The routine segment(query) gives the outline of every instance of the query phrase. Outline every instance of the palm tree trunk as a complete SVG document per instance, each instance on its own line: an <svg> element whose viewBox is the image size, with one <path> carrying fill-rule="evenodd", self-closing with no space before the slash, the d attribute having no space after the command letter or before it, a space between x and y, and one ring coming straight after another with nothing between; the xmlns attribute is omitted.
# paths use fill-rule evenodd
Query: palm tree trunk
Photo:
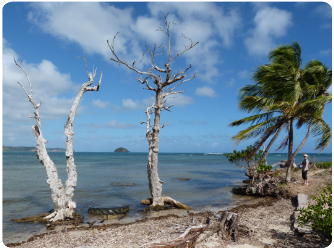
<svg viewBox="0 0 334 250"><path fill-rule="evenodd" d="M292 152L293 148L293 118L290 118L289 121L288 125L289 137L288 154L288 160L286 164L287 168L286 177L286 183L290 182L291 176L291 165L293 160L293 156Z"/></svg>
<svg viewBox="0 0 334 250"><path fill-rule="evenodd" d="M279 129L275 135L271 140L266 149L267 150L264 150L262 157L262 159L266 160L265 161L265 165L267 165L267 162L266 157L269 152L270 149L272 145L277 138L281 132L283 128L283 125L281 125Z"/></svg>
<svg viewBox="0 0 334 250"><path fill-rule="evenodd" d="M311 133L312 129L313 122L312 121L309 125L308 131L304 139L299 146L295 151L292 157L293 160L304 145L307 140L309 137Z"/></svg>

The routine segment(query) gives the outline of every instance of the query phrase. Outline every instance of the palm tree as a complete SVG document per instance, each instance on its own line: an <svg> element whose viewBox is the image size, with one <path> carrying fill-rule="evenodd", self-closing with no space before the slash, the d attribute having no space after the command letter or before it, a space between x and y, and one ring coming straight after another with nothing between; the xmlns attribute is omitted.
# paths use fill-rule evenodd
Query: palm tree
<svg viewBox="0 0 334 250"><path fill-rule="evenodd" d="M267 153L276 138L284 127L288 130L288 136L284 139L279 148L280 149L288 146L288 152L287 171L286 182L290 181L291 169L291 165L294 158L305 143L311 133L317 136L321 135L316 148L321 151L328 145L331 137L331 129L322 119L325 104L331 103L331 94L325 93L331 84L331 70L329 70L317 60L313 60L302 69L301 50L299 43L295 42L291 45L283 45L278 47L271 51L269 55L270 63L258 67L255 72L253 78L257 84L250 84L241 89L239 108L249 113L255 111L255 115L232 122L229 126L238 126L244 124L251 123L250 127L240 132L232 138L237 144L246 139L254 137L260 137L254 145L257 150L270 136L274 135L267 148ZM293 148L293 135L294 121L297 128L304 126L308 127L308 131L303 141L294 153L292 152Z"/></svg>

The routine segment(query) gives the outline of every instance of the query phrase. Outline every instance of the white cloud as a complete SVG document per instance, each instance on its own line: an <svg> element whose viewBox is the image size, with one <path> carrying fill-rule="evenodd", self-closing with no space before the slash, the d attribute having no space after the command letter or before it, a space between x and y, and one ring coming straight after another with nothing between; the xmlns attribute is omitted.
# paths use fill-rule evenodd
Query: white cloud
<svg viewBox="0 0 334 250"><path fill-rule="evenodd" d="M201 96L216 97L217 95L214 90L210 87L206 86L202 87L200 87L196 88L195 93L197 95Z"/></svg>
<svg viewBox="0 0 334 250"><path fill-rule="evenodd" d="M100 100L92 100L92 106L96 107L97 108L106 109L109 105L110 107L110 102L106 101L107 102L104 102Z"/></svg>
<svg viewBox="0 0 334 250"><path fill-rule="evenodd" d="M328 56L332 54L332 49L328 49L326 50L321 50L319 54L322 56Z"/></svg>
<svg viewBox="0 0 334 250"><path fill-rule="evenodd" d="M139 109L144 107L137 101L135 102L131 99L123 99L122 102L122 106L126 109L130 110L134 110Z"/></svg>
<svg viewBox="0 0 334 250"><path fill-rule="evenodd" d="M267 54L269 51L275 47L274 39L281 37L285 35L287 30L292 24L292 15L290 12L272 7L264 7L259 9L256 14L253 21L254 21L255 27L254 29L250 31L250 35L245 39L245 44L248 50L249 54L262 56Z"/></svg>
<svg viewBox="0 0 334 250"><path fill-rule="evenodd" d="M215 142L214 141L211 145L211 147L215 147L214 148L219 146L219 143Z"/></svg>
<svg viewBox="0 0 334 250"><path fill-rule="evenodd" d="M143 67L143 63L139 62L143 52L143 45L146 40L149 47L151 43L159 44L166 41L166 37L163 32L156 32L157 27L162 26L162 16L169 12L176 15L169 15L169 20L180 17L179 25L172 28L171 32L172 38L172 55L183 50L188 41L181 37L181 33L192 39L200 42L197 46L183 55L187 63L191 63L200 77L208 81L220 75L216 66L223 61L214 50L222 45L226 47L232 46L235 30L241 26L241 19L239 13L234 10L227 11L215 3L171 3L147 3L152 15L140 16L135 19L132 14L132 8L120 9L106 3L91 2L77 3L65 2L67 3L31 3L32 9L29 14L29 20L44 31L62 39L78 43L83 49L87 48L87 53L99 53L108 61L111 55L106 43L107 39L112 40L117 31L121 32L115 41L115 47L119 56L130 62L136 61L137 68ZM147 62L146 58L143 62Z"/></svg>
<svg viewBox="0 0 334 250"><path fill-rule="evenodd" d="M65 98L61 97L59 95L79 89L71 80L69 74L64 74L60 73L55 65L51 62L47 60L43 60L38 64L27 63L26 61L22 61L22 66L29 76L33 90L33 96L36 103L42 102L42 103L39 109L42 122L47 119L54 120L65 117L70 111L70 109L73 104L74 98ZM31 123L34 121L28 118L30 114L33 114L34 109L23 90L17 82L18 81L22 84L28 93L30 93L30 88L24 73L14 62L14 57L19 62L21 60L14 50L11 50L4 39L3 48L3 119L10 122L27 123ZM83 112L83 107L79 105L78 113Z"/></svg>
<svg viewBox="0 0 334 250"><path fill-rule="evenodd" d="M304 6L309 3L314 1L312 0L296 0L296 6L300 7L298 6Z"/></svg>
<svg viewBox="0 0 334 250"><path fill-rule="evenodd" d="M195 104L195 102L193 98L182 94L176 94L178 95L168 96L167 99L166 103L169 107L169 105L172 105L180 107L185 107L186 105Z"/></svg>
<svg viewBox="0 0 334 250"><path fill-rule="evenodd" d="M165 98L168 100L166 102L167 106L172 105L182 107L187 106L185 105L195 104L195 100L191 97L187 96L183 94L179 94L175 95L171 95ZM151 106L154 102L155 104L155 97L153 96L151 97L145 98L145 99L141 101L147 106L145 107Z"/></svg>
<svg viewBox="0 0 334 250"><path fill-rule="evenodd" d="M31 146L31 140L28 138L32 138L31 129L27 124L34 124L35 120L29 119L29 115L32 115L34 111L33 107L23 90L17 82L18 80L29 93L30 90L28 82L22 70L14 64L14 57L19 62L21 60L14 50L10 48L5 38L0 35L0 73L1 77L0 86L0 99L3 105L0 110L0 130L7 132L1 136L3 143L9 143L14 140L14 144L19 142L23 144L22 133L28 131L27 141ZM57 120L63 118L65 122L67 116L73 104L74 98L64 98L61 94L72 93L75 95L79 86L73 83L69 74L60 73L55 65L51 62L47 60L42 60L41 62L33 64L26 61L22 61L22 66L29 76L33 90L33 96L36 103L42 102L39 111L43 127L45 120ZM78 113L82 112L84 108L79 105Z"/></svg>

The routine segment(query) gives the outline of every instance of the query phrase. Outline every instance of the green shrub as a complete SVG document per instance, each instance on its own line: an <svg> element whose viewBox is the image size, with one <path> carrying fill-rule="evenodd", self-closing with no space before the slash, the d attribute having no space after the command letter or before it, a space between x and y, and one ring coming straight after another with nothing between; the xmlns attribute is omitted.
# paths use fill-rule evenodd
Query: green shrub
<svg viewBox="0 0 334 250"><path fill-rule="evenodd" d="M283 174L279 171L278 171L273 175L276 177L281 176Z"/></svg>
<svg viewBox="0 0 334 250"><path fill-rule="evenodd" d="M316 167L322 169L327 169L332 167L332 162L320 162L322 163L318 163L317 162Z"/></svg>
<svg viewBox="0 0 334 250"><path fill-rule="evenodd" d="M299 209L300 213L298 218L301 222L301 226L302 226L309 222L314 222L311 226L312 230L326 233L330 233L332 236L332 185L328 185L327 187L323 188L318 197L312 196L310 197L317 202L315 205L310 205L305 209Z"/></svg>
<svg viewBox="0 0 334 250"><path fill-rule="evenodd" d="M257 169L258 172L268 171L272 169L272 166L263 164L260 164Z"/></svg>
<svg viewBox="0 0 334 250"><path fill-rule="evenodd" d="M251 162L255 162L259 164L264 162L264 158L263 160L262 157L263 152L264 151L260 150L253 156L255 148L252 146L246 146L248 147L244 150L238 151L234 150L233 153L224 153L224 155L228 158L229 162L236 164L239 167L243 167L241 163L244 162L248 164L246 165L250 165Z"/></svg>

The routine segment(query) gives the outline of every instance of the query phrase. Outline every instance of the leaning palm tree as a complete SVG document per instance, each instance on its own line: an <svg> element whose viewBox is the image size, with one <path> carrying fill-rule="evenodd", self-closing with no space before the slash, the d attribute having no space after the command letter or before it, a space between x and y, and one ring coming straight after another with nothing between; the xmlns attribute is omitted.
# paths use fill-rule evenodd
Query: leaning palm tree
<svg viewBox="0 0 334 250"><path fill-rule="evenodd" d="M322 151L329 143L331 136L331 131L329 127L322 118L325 104L331 103L331 94L325 94L327 89L331 84L331 70L329 70L317 61L312 61L302 70L301 49L296 41L291 45L283 45L278 47L271 51L269 55L270 63L257 68L252 79L256 81L256 84L250 84L241 89L241 98L238 107L247 112L255 112L255 115L241 119L230 124L229 126L238 126L244 124L251 123L250 127L240 132L232 138L237 144L246 139L254 137L260 137L255 144L255 149L259 149L262 144L271 136L274 135L266 150L268 152L274 140L276 139L283 128L287 129L288 135L281 144L279 150L288 146L288 152L287 171L286 182L290 181L291 171L291 165L294 158L305 143L311 133L317 136L321 135L316 148ZM308 127L308 131L303 141L293 154L293 134L294 122L297 128L304 126Z"/></svg>

